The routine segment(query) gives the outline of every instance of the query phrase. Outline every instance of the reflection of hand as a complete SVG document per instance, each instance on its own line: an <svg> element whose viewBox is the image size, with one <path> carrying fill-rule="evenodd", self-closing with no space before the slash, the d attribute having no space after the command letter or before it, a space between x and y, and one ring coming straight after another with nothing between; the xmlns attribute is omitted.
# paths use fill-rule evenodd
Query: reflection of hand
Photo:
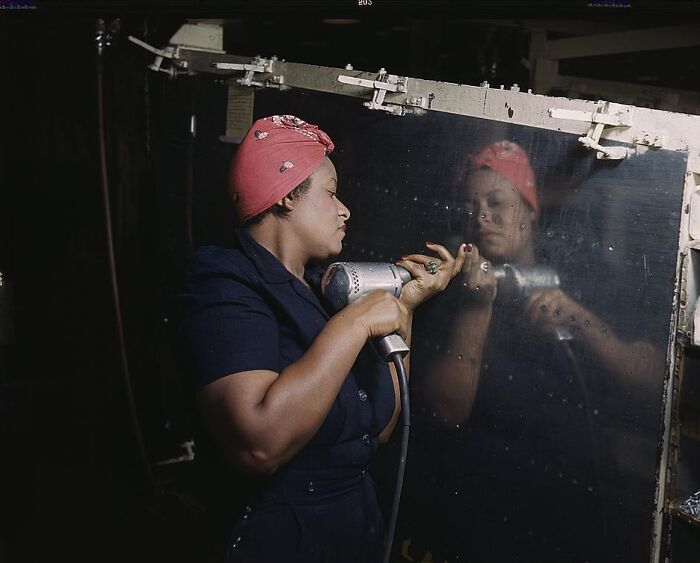
<svg viewBox="0 0 700 563"><path fill-rule="evenodd" d="M438 254L439 259L419 254L406 255L396 264L410 271L413 279L404 286L401 293L400 299L406 306L411 311L436 294L443 291L451 280L458 274L464 264L466 253L466 245L462 244L454 257L444 246L434 243L425 243L428 248ZM427 270L430 262L437 266L437 271L434 275Z"/></svg>
<svg viewBox="0 0 700 563"><path fill-rule="evenodd" d="M482 258L476 245L471 244L471 251L467 253L462 270L463 275L462 280L463 286L467 291L474 302L485 305L490 305L494 302L497 292L496 280L492 264L484 258Z"/></svg>
<svg viewBox="0 0 700 563"><path fill-rule="evenodd" d="M533 294L526 305L526 313L533 324L544 331L553 330L558 327L567 327L577 334L596 359L621 381L630 384L629 388L639 391L657 383L664 370L664 354L644 339L632 342L624 342L597 316L559 289L550 289Z"/></svg>
<svg viewBox="0 0 700 563"><path fill-rule="evenodd" d="M534 325L546 330L564 326L574 329L590 326L592 321L597 323L597 319L586 309L560 289L550 289L534 293L530 298L526 306L526 314Z"/></svg>

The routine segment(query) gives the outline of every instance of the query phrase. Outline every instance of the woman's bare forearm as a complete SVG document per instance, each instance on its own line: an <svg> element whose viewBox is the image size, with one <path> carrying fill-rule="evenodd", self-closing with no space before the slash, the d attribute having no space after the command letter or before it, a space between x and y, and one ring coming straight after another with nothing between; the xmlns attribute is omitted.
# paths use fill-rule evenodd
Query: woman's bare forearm
<svg viewBox="0 0 700 563"><path fill-rule="evenodd" d="M650 344L642 341L628 342L622 341L607 327L595 317L594 321L584 327L580 327L580 334L585 344L599 360L621 384L634 387L640 387L652 382L655 377L663 377L663 357L659 350Z"/></svg>
<svg viewBox="0 0 700 563"><path fill-rule="evenodd" d="M486 303L481 307L460 312L449 341L449 352L441 355L434 360L429 369L424 375L424 382L422 386L422 394L427 406L432 409L448 424L455 424L463 422L471 412L478 387L483 351L485 345L492 314L492 305Z"/></svg>

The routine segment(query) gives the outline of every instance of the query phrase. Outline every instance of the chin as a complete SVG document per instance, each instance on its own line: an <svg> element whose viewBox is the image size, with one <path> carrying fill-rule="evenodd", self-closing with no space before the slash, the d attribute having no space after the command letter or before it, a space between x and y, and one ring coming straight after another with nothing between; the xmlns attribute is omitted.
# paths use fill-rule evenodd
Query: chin
<svg viewBox="0 0 700 563"><path fill-rule="evenodd" d="M325 252L319 252L316 260L321 262L335 257L339 255L342 251L342 243L336 247L326 249Z"/></svg>
<svg viewBox="0 0 700 563"><path fill-rule="evenodd" d="M331 254L332 256L336 256L340 254L342 252L343 248L343 242L344 236L334 244L333 243L333 247L331 250Z"/></svg>
<svg viewBox="0 0 700 563"><path fill-rule="evenodd" d="M504 254L503 249L501 249L497 246L493 246L486 242L481 242L478 246L481 256L482 256L490 261L498 261Z"/></svg>

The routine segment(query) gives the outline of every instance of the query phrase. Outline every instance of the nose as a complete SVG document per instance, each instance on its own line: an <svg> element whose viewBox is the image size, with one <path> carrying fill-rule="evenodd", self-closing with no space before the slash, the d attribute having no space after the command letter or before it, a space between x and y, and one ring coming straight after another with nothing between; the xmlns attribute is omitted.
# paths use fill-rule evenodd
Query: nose
<svg viewBox="0 0 700 563"><path fill-rule="evenodd" d="M481 224L482 223L491 221L491 214L489 210L484 207L480 207L476 214L477 216L477 223Z"/></svg>
<svg viewBox="0 0 700 563"><path fill-rule="evenodd" d="M346 221L350 218L350 213L349 209L345 206L341 200L336 197L336 201L338 206L338 215L341 217Z"/></svg>

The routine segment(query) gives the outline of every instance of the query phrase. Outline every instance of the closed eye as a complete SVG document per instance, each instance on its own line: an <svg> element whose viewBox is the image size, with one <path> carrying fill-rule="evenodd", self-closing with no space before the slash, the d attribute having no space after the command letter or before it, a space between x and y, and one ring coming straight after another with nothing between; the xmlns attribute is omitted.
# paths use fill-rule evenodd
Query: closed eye
<svg viewBox="0 0 700 563"><path fill-rule="evenodd" d="M498 207L500 206L505 202L499 199L490 199L488 202L489 207Z"/></svg>

